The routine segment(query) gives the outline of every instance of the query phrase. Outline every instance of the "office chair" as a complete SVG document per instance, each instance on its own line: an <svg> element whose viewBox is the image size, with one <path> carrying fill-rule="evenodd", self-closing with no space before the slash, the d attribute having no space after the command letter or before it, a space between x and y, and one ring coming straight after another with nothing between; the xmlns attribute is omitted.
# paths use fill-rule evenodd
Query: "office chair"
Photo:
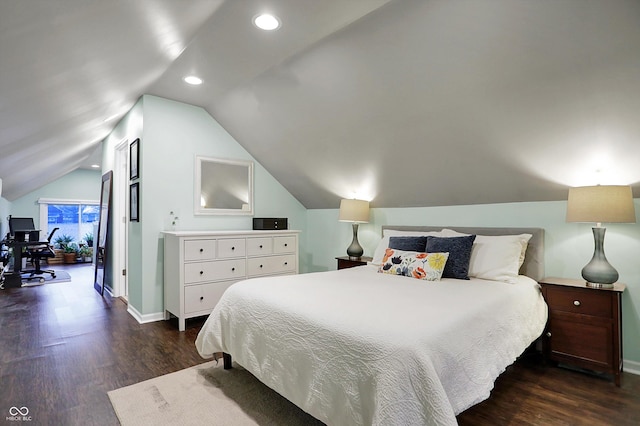
<svg viewBox="0 0 640 426"><path fill-rule="evenodd" d="M49 273L53 279L56 277L55 271L49 269L41 270L41 260L47 258L51 258L55 257L55 253L51 244L52 237L59 228L55 227L49 235L46 244L44 244L33 246L28 246L26 253L26 257L34 264L35 269L21 272L23 276L29 273L29 277L22 277L28 281L37 279L42 283L44 279L43 275Z"/></svg>

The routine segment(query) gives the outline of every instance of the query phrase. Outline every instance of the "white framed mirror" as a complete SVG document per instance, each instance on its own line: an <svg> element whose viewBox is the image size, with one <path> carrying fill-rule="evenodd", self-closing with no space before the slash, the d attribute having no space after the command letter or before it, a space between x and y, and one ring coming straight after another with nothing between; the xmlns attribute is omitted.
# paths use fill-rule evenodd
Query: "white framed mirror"
<svg viewBox="0 0 640 426"><path fill-rule="evenodd" d="M196 156L195 170L194 213L198 215L253 215L253 161L235 160Z"/></svg>

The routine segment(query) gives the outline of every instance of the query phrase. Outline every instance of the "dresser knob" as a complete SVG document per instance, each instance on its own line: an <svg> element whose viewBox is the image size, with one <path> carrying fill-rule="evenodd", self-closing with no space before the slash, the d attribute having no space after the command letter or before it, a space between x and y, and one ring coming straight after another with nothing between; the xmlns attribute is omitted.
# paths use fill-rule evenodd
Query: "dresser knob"
<svg viewBox="0 0 640 426"><path fill-rule="evenodd" d="M284 247L288 247L288 244L286 243L285 242Z"/></svg>
<svg viewBox="0 0 640 426"><path fill-rule="evenodd" d="M232 269L232 272L235 271L235 267L232 267L231 271Z"/></svg>
<svg viewBox="0 0 640 426"><path fill-rule="evenodd" d="M203 248L200 248L199 252L200 251L201 254L204 250L203 249Z"/></svg>
<svg viewBox="0 0 640 426"><path fill-rule="evenodd" d="M579 300L576 300L572 303L576 306L580 306L581 304Z"/></svg>
<svg viewBox="0 0 640 426"><path fill-rule="evenodd" d="M233 245L231 248L232 251L236 249L235 248Z"/></svg>
<svg viewBox="0 0 640 426"><path fill-rule="evenodd" d="M550 338L551 336L551 332L547 332L546 335L546 336Z"/></svg>
<svg viewBox="0 0 640 426"><path fill-rule="evenodd" d="M263 245L260 245L259 248L262 249L263 247Z"/></svg>
<svg viewBox="0 0 640 426"><path fill-rule="evenodd" d="M204 298L202 295L200 298L200 301L203 301L204 299Z"/></svg>
<svg viewBox="0 0 640 426"><path fill-rule="evenodd" d="M261 265L259 265L260 268L264 268L263 267L262 263Z"/></svg>
<svg viewBox="0 0 640 426"><path fill-rule="evenodd" d="M284 262L284 265L288 265L288 262Z"/></svg>
<svg viewBox="0 0 640 426"><path fill-rule="evenodd" d="M199 275L203 275L203 271L198 272L201 274Z"/></svg>

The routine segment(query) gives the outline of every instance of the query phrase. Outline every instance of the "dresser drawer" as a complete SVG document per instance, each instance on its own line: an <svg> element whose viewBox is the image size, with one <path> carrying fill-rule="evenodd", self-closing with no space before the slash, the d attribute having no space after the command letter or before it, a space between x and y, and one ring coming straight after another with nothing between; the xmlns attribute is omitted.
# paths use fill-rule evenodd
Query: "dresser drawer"
<svg viewBox="0 0 640 426"><path fill-rule="evenodd" d="M612 307L611 296L609 292L597 291L588 289L584 290L576 289L565 287L547 286L546 295L546 301L552 311L557 311L581 314L608 318L612 318Z"/></svg>
<svg viewBox="0 0 640 426"><path fill-rule="evenodd" d="M236 281L226 281L224 282L211 283L188 286L184 288L184 308L185 314L189 314L204 311L208 312L212 311L226 289Z"/></svg>
<svg viewBox="0 0 640 426"><path fill-rule="evenodd" d="M184 265L184 280L186 285L196 283L234 279L235 278L239 279L244 277L245 273L245 258L237 259L216 261L189 263Z"/></svg>
<svg viewBox="0 0 640 426"><path fill-rule="evenodd" d="M273 253L273 239L270 237L265 237L263 238L251 238L247 239L247 252L248 256L269 255Z"/></svg>
<svg viewBox="0 0 640 426"><path fill-rule="evenodd" d="M217 247L217 258L223 258L244 257L246 254L246 243L245 239L219 239Z"/></svg>
<svg viewBox="0 0 640 426"><path fill-rule="evenodd" d="M188 240L184 241L184 261L193 261L213 259L215 258L215 246L216 240L206 240Z"/></svg>
<svg viewBox="0 0 640 426"><path fill-rule="evenodd" d="M296 237L294 236L283 236L281 237L274 237L273 240L274 245L273 250L273 254L289 253L293 253L297 252Z"/></svg>
<svg viewBox="0 0 640 426"><path fill-rule="evenodd" d="M253 276L273 274L288 273L295 272L296 268L296 255L280 255L278 256L273 256L258 258L252 258L248 259L247 271L249 276Z"/></svg>

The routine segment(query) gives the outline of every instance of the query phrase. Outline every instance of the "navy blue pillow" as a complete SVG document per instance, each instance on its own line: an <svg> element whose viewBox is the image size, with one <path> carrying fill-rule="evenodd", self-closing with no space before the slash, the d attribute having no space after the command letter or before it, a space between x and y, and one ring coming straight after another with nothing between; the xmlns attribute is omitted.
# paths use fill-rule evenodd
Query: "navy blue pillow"
<svg viewBox="0 0 640 426"><path fill-rule="evenodd" d="M429 253L448 252L449 256L442 275L442 278L468 279L469 266L472 248L476 235L458 237L439 237L427 236L426 250Z"/></svg>
<svg viewBox="0 0 640 426"><path fill-rule="evenodd" d="M425 252L427 241L427 236L393 236L389 238L389 248L397 250L410 251L421 252Z"/></svg>

